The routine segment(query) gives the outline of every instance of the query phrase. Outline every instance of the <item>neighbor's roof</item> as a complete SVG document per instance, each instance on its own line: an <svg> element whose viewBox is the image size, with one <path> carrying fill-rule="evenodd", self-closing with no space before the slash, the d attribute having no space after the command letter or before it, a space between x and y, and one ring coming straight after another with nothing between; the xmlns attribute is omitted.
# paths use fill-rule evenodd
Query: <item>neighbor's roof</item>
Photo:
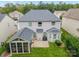
<svg viewBox="0 0 79 59"><path fill-rule="evenodd" d="M22 29L15 33L11 39L11 41L17 38L23 39L23 40L27 41L31 41L32 40L32 36L34 32L31 30L27 28L23 28L25 29Z"/></svg>
<svg viewBox="0 0 79 59"><path fill-rule="evenodd" d="M47 30L47 32L51 32L55 33L59 32L59 29L53 27L53 28Z"/></svg>
<svg viewBox="0 0 79 59"><path fill-rule="evenodd" d="M77 9L70 9L62 16L65 17L74 19L79 20L79 8L75 8Z"/></svg>
<svg viewBox="0 0 79 59"><path fill-rule="evenodd" d="M5 16L5 14L1 14L0 12L0 23L2 21Z"/></svg>
<svg viewBox="0 0 79 59"><path fill-rule="evenodd" d="M56 11L53 13L57 16L61 16L65 13L67 12L65 11Z"/></svg>
<svg viewBox="0 0 79 59"><path fill-rule="evenodd" d="M61 20L48 10L31 10L24 15L24 16L19 19L19 21L59 21Z"/></svg>
<svg viewBox="0 0 79 59"><path fill-rule="evenodd" d="M14 11L12 12L8 15L12 14L11 15L17 14L24 15L20 12L18 11Z"/></svg>

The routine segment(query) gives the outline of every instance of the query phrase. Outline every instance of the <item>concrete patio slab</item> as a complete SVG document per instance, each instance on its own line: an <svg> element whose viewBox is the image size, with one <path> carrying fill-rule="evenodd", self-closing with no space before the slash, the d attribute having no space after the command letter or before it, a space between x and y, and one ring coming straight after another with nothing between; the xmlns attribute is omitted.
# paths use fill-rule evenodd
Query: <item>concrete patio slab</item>
<svg viewBox="0 0 79 59"><path fill-rule="evenodd" d="M49 47L49 45L48 41L44 41L38 40L34 40L32 43L31 47L40 47L44 48Z"/></svg>

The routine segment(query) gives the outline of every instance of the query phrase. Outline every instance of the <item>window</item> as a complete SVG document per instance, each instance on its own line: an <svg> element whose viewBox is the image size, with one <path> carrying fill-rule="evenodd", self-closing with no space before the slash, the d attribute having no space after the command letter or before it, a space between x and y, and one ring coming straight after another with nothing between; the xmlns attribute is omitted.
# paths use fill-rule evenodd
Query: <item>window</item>
<svg viewBox="0 0 79 59"><path fill-rule="evenodd" d="M53 20L52 25L55 25L55 22Z"/></svg>
<svg viewBox="0 0 79 59"><path fill-rule="evenodd" d="M53 34L53 39L56 39L56 34Z"/></svg>
<svg viewBox="0 0 79 59"><path fill-rule="evenodd" d="M28 43L23 43L24 51L24 52L28 52Z"/></svg>
<svg viewBox="0 0 79 59"><path fill-rule="evenodd" d="M42 26L42 22L38 22L38 26Z"/></svg>
<svg viewBox="0 0 79 59"><path fill-rule="evenodd" d="M32 22L29 22L29 26L32 26Z"/></svg>
<svg viewBox="0 0 79 59"><path fill-rule="evenodd" d="M17 43L18 52L22 52L22 43Z"/></svg>
<svg viewBox="0 0 79 59"><path fill-rule="evenodd" d="M38 29L36 30L38 33L42 33L43 31L43 29Z"/></svg>

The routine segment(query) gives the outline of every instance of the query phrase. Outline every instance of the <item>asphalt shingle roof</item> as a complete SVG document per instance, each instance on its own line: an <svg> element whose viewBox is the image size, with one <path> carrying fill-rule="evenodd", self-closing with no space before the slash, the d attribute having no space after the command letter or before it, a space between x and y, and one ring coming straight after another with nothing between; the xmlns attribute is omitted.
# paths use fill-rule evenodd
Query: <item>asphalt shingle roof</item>
<svg viewBox="0 0 79 59"><path fill-rule="evenodd" d="M19 19L19 21L59 21L61 20L48 10L31 10L24 15L24 16Z"/></svg>
<svg viewBox="0 0 79 59"><path fill-rule="evenodd" d="M34 32L31 30L27 28L23 28L25 29L22 29L15 33L11 39L12 40L16 39L17 38L23 39L23 40L27 41L31 41L32 40L32 36Z"/></svg>
<svg viewBox="0 0 79 59"><path fill-rule="evenodd" d="M54 32L55 33L60 32L59 29L53 27L53 28L47 30L47 32Z"/></svg>
<svg viewBox="0 0 79 59"><path fill-rule="evenodd" d="M79 8L75 8L77 9L70 9L62 16L65 17L70 18L75 20L79 20Z"/></svg>
<svg viewBox="0 0 79 59"><path fill-rule="evenodd" d="M5 16L5 14L1 14L0 12L0 23L2 21Z"/></svg>

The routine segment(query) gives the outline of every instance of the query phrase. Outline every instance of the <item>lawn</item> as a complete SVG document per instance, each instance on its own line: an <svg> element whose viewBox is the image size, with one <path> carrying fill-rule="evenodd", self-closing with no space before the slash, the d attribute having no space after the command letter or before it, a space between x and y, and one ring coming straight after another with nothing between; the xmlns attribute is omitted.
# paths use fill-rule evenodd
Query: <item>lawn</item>
<svg viewBox="0 0 79 59"><path fill-rule="evenodd" d="M20 54L14 54L11 56L16 57L31 57L29 56L34 57L64 57L68 56L68 53L66 49L65 48L61 48L59 47L54 43L49 43L50 47L46 48L33 48L31 49L31 53L29 54L30 53Z"/></svg>
<svg viewBox="0 0 79 59"><path fill-rule="evenodd" d="M1 55L5 50L6 52L6 47L5 46L8 40L10 40L10 38L11 38L13 34L9 36L4 43L4 45L2 46L0 46L0 57Z"/></svg>
<svg viewBox="0 0 79 59"><path fill-rule="evenodd" d="M1 55L5 50L5 47L0 47L0 57Z"/></svg>

